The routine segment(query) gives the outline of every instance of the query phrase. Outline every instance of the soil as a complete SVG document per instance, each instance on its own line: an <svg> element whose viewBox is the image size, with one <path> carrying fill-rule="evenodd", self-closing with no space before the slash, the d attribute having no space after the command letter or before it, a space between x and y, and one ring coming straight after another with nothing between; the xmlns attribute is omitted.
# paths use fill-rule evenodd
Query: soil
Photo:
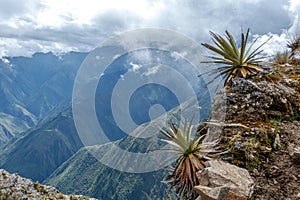
<svg viewBox="0 0 300 200"><path fill-rule="evenodd" d="M228 153L222 155L222 159L230 163L247 169L255 181L255 188L251 199L264 200L300 200L300 156L295 149L300 148L300 66L285 65L273 67L273 71L267 74L259 75L249 80L239 79L233 80L232 86L223 89L220 95L215 98L215 107L211 112L216 113L215 121L222 121L218 119L220 111L226 110L226 115L225 122L228 124L238 124L243 126L234 127L230 126L223 129L220 134L221 138L221 147L225 150L229 149ZM226 105L222 102L224 98L224 94L226 94ZM228 107L222 109L223 104ZM211 132L217 132L213 128Z"/></svg>
<svg viewBox="0 0 300 200"><path fill-rule="evenodd" d="M268 157L264 160L262 160L262 164L256 170L252 170L251 175L254 178L255 182L254 199L263 200L275 199L282 200L289 200L287 199L296 200L300 199L300 161L296 159L293 155L293 148L300 147L300 121L295 121L293 122L284 122L277 124L279 132L281 145L280 150L272 151Z"/></svg>

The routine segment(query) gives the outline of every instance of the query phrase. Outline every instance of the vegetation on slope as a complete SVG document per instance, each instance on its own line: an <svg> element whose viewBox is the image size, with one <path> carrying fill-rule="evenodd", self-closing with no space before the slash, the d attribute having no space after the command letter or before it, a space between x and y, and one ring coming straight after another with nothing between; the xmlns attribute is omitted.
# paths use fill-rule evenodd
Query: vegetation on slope
<svg viewBox="0 0 300 200"><path fill-rule="evenodd" d="M104 165L91 155L88 150L95 151L100 151L104 147L100 145L86 148L83 148L75 154L67 161L60 166L45 182L47 184L53 185L63 192L66 193L77 193L94 197L101 200L114 199L124 200L131 199L139 199L143 200L154 199L161 199L165 196L167 196L167 191L166 184L161 182L166 171L162 170L154 172L137 174L121 172Z"/></svg>
<svg viewBox="0 0 300 200"><path fill-rule="evenodd" d="M232 36L226 31L226 39L218 35L211 32L214 44L218 47L214 47L208 44L203 44L204 46L220 55L220 57L210 56L212 60L205 63L221 64L218 70L212 71L211 74L223 75L225 79L225 84L223 88L214 100L214 106L211 113L215 113L213 123L202 123L199 127L199 135L205 135L209 129L211 134L216 135L220 140L219 147L228 151L220 156L215 157L247 169L255 180L256 185L253 198L258 199L279 199L288 197L294 199L300 197L299 180L300 166L295 152L300 146L300 105L299 101L300 97L300 67L298 59L295 55L299 54L299 41L297 38L287 46L291 48L292 53L289 57L287 51L282 54L277 54L274 59L275 63L265 64L265 67L259 65L260 57L255 57L252 63L247 63L247 59L251 61L252 55L257 55L262 52L257 49L252 53L248 53L249 58L245 52L248 35L248 30L245 38L242 32L242 44L239 50ZM221 110L226 113L225 121L215 121L223 113L218 114ZM224 127L216 132L215 126L220 126ZM196 197L186 196L182 199L194 199ZM281 159L279 163L277 159Z"/></svg>
<svg viewBox="0 0 300 200"><path fill-rule="evenodd" d="M77 133L73 120L71 110L64 111L54 118L49 119L37 127L26 132L21 136L11 141L0 153L0 168L3 168L11 172L16 172L25 177L29 177L35 181L39 181L41 182L46 178L60 165L75 153L80 148L83 146Z"/></svg>

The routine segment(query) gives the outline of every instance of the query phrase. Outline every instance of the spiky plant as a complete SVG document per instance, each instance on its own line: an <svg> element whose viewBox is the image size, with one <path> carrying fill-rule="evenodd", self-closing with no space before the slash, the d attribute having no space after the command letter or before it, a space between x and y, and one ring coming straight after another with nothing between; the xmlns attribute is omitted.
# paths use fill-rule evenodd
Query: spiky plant
<svg viewBox="0 0 300 200"><path fill-rule="evenodd" d="M289 48L290 48L292 53L295 52L295 51L300 49L300 36L297 36L292 39L293 40L288 41L287 46Z"/></svg>
<svg viewBox="0 0 300 200"><path fill-rule="evenodd" d="M245 36L242 32L241 37L240 49L238 46L232 35L227 31L225 31L225 37L223 37L210 31L211 38L215 46L210 45L206 43L202 43L203 46L214 52L220 56L207 56L212 60L201 62L204 63L222 65L216 69L208 73L211 74L217 74L208 84L212 82L221 76L225 79L224 86L228 84L234 76L240 76L246 78L247 76L255 74L264 70L261 64L263 57L258 55L264 51L259 49L267 42L271 39L271 37L263 43L253 50L251 50L253 46L257 41L258 37L250 44L249 48L247 48L248 41L249 37L249 33L250 29L248 29Z"/></svg>
<svg viewBox="0 0 300 200"><path fill-rule="evenodd" d="M274 58L275 63L280 64L284 64L288 63L289 59L289 55L288 50L285 50L283 53L277 52Z"/></svg>
<svg viewBox="0 0 300 200"><path fill-rule="evenodd" d="M174 164L170 174L166 178L169 182L170 180L171 188L174 188L180 199L184 198L189 199L195 199L197 195L193 189L193 187L199 184L199 181L196 176L196 172L197 172L205 167L204 162L211 158L207 156L211 153L215 153L214 147L216 146L217 142L203 142L204 136L198 137L191 137L192 129L192 123L184 123L183 129L177 128L174 123L171 122L169 127L165 130L161 130L161 133L166 136L168 140L162 139L166 142L176 148L170 150L175 151L176 160Z"/></svg>

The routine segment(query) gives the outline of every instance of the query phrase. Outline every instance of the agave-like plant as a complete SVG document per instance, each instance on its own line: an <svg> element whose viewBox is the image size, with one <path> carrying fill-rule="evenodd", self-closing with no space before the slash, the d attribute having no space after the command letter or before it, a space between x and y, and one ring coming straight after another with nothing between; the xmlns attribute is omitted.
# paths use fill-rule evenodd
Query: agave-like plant
<svg viewBox="0 0 300 200"><path fill-rule="evenodd" d="M203 142L204 136L198 137L192 137L192 123L184 123L183 129L177 128L174 123L171 122L169 127L164 130L161 130L161 133L167 137L167 140L163 139L166 142L176 148L170 150L177 152L175 153L176 160L170 174L165 179L171 183L171 188L175 188L179 198L195 199L197 195L193 189L194 186L199 185L199 181L196 176L196 172L197 172L205 167L204 162L210 159L209 154L215 153L215 146L217 145L217 141L211 142Z"/></svg>
<svg viewBox="0 0 300 200"><path fill-rule="evenodd" d="M292 39L293 40L288 41L287 46L289 48L290 48L292 53L295 52L295 51L300 49L300 36L297 36Z"/></svg>
<svg viewBox="0 0 300 200"><path fill-rule="evenodd" d="M212 41L217 46L213 46L206 43L202 43L203 46L216 53L220 55L219 57L215 56L207 56L212 59L201 63L206 63L222 65L216 69L208 73L213 74L217 74L208 84L212 82L221 76L225 79L224 86L231 82L232 78L236 76L241 76L245 78L250 75L255 74L264 70L262 67L261 63L265 57L257 56L264 51L259 49L272 38L271 37L259 46L253 50L251 50L253 46L257 41L258 37L254 40L248 48L247 47L249 37L249 33L250 29L248 29L245 36L243 32L241 35L241 41L239 49L232 35L227 31L225 31L225 37L223 37L210 31L210 35L212 36Z"/></svg>

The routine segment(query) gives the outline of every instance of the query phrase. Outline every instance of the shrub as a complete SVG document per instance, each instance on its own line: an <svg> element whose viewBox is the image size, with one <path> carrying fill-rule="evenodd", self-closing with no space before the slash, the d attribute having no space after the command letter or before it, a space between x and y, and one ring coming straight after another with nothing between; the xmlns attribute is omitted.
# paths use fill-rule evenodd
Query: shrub
<svg viewBox="0 0 300 200"><path fill-rule="evenodd" d="M277 52L274 58L274 62L278 64L284 64L288 63L289 59L289 55L288 50L285 50L283 53Z"/></svg>
<svg viewBox="0 0 300 200"><path fill-rule="evenodd" d="M288 41L287 46L287 47L291 49L292 54L294 53L292 52L296 52L295 51L300 49L300 36L295 36L292 40Z"/></svg>
<svg viewBox="0 0 300 200"><path fill-rule="evenodd" d="M204 168L204 162L209 159L208 154L215 152L214 148L218 142L203 142L204 136L198 137L192 137L192 123L184 123L183 129L177 128L174 123L170 123L170 126L165 130L161 130L161 133L166 136L169 140L163 140L175 148L170 150L176 152L176 160L174 164L170 174L166 177L166 180L170 181L171 188L175 188L176 193L178 194L180 198L194 199L197 195L193 189L193 187L199 184L199 182L196 176L196 172Z"/></svg>
<svg viewBox="0 0 300 200"><path fill-rule="evenodd" d="M249 29L248 29L245 36L243 32L241 35L241 43L239 49L232 35L227 31L225 31L225 37L223 37L210 31L210 35L212 36L212 40L215 45L216 46L212 46L206 43L202 43L202 45L220 56L207 56L212 60L201 62L204 63L222 65L208 73L211 75L218 74L207 84L209 84L219 77L224 75L223 79L225 79L224 85L230 83L233 77L238 76L246 78L247 76L255 74L264 70L260 64L262 61L262 57L257 56L262 53L263 50L259 50L263 45L271 39L271 37L266 41L252 51L253 45L257 42L258 38L257 37L247 49L247 45L249 36Z"/></svg>

